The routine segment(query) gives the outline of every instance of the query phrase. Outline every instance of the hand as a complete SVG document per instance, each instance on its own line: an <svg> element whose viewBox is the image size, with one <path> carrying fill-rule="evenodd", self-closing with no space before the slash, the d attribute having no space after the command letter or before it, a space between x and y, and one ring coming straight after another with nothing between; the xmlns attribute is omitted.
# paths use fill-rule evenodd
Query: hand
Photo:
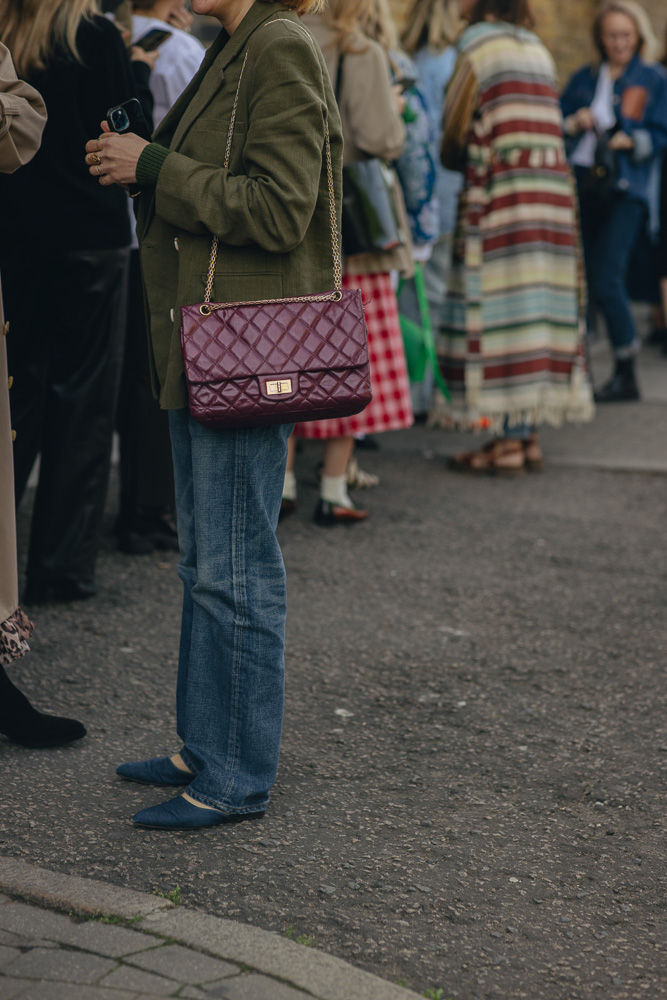
<svg viewBox="0 0 667 1000"><path fill-rule="evenodd" d="M184 31L189 32L193 22L193 18L189 11L185 9L182 2L178 2L171 10L167 18L168 23L177 28Z"/></svg>
<svg viewBox="0 0 667 1000"><path fill-rule="evenodd" d="M393 100L399 115L402 116L406 105L406 99L402 88L399 84L392 87Z"/></svg>
<svg viewBox="0 0 667 1000"><path fill-rule="evenodd" d="M115 183L125 185L136 183L136 166L142 152L149 142L132 133L121 135L111 132L106 121L101 123L102 133L97 139L89 140L86 144L86 154L85 161L92 176L98 178L100 185L107 186Z"/></svg>
<svg viewBox="0 0 667 1000"><path fill-rule="evenodd" d="M625 151L632 150L635 144L633 138L622 130L614 134L610 139L608 143L608 148L613 151Z"/></svg>
<svg viewBox="0 0 667 1000"><path fill-rule="evenodd" d="M159 55L159 50L156 50L148 52L139 46L134 45L129 49L129 53L131 61L138 62L144 62L153 70Z"/></svg>
<svg viewBox="0 0 667 1000"><path fill-rule="evenodd" d="M595 122L593 114L590 108L580 108L572 117L576 127L579 132L591 130L595 129Z"/></svg>

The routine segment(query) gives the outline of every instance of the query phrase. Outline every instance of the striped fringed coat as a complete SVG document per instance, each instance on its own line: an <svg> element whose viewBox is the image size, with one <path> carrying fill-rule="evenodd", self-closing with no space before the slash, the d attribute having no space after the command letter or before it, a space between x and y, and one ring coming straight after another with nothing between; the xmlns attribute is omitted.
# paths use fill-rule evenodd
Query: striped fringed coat
<svg viewBox="0 0 667 1000"><path fill-rule="evenodd" d="M536 35L504 22L481 22L466 29L459 42L460 55L446 99L442 160L446 167L464 171L465 181L460 201L449 292L438 340L439 363L452 394L451 404L439 398L432 415L433 423L472 429L485 417L494 431L502 433L503 426L550 424L558 426L565 420L587 420L593 416L592 394L585 368L582 339L585 300L577 230L576 198L563 147L562 123L552 59Z"/></svg>

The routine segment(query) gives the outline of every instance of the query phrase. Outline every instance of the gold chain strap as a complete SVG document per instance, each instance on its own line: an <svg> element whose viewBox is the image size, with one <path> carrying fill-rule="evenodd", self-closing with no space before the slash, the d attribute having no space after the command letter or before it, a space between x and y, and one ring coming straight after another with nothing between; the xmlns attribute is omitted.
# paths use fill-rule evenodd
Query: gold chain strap
<svg viewBox="0 0 667 1000"><path fill-rule="evenodd" d="M224 168L228 170L234 128L242 78L248 56L247 50L246 52L239 79L234 101L230 122L227 139L224 163ZM211 298L219 243L218 238L214 236L212 242L210 259L206 285L204 303L209 304Z"/></svg>
<svg viewBox="0 0 667 1000"><path fill-rule="evenodd" d="M335 292L327 294L299 296L288 299L275 299L257 300L257 304L271 304L283 301L294 302L308 302L337 301L341 299L342 277L342 262L338 234L332 161L328 117L324 117L325 148L329 199L334 280ZM211 299L219 242L215 235L212 240L210 260L205 291L204 303L200 307L200 312L204 315L209 315L217 308L238 306L246 303L211 303ZM236 91L227 138L224 166L228 170L237 109L242 79L248 55L246 51ZM315 45L310 34L301 24L297 26L304 31L311 44ZM281 21L294 24L291 20L284 18L274 18L270 23Z"/></svg>

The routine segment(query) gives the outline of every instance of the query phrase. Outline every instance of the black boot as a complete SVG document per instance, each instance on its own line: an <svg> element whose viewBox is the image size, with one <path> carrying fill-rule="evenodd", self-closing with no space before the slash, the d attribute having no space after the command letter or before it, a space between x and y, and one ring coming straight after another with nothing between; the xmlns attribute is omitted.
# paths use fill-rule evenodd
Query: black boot
<svg viewBox="0 0 667 1000"><path fill-rule="evenodd" d="M622 359L617 359L614 373L610 380L599 390L595 392L594 398L597 403L601 403L639 400L640 395L635 376L634 363L634 357Z"/></svg>
<svg viewBox="0 0 667 1000"><path fill-rule="evenodd" d="M43 714L33 708L26 696L21 693L10 680L2 666L0 666L0 733L8 737L10 741L28 747L49 747L71 742L86 736L86 730L82 724L75 720Z"/></svg>

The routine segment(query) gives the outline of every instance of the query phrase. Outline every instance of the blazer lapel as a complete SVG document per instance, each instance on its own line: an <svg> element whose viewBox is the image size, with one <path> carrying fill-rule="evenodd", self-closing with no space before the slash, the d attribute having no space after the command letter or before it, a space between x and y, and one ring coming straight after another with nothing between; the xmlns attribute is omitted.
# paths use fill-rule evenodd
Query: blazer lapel
<svg viewBox="0 0 667 1000"><path fill-rule="evenodd" d="M167 130L177 121L170 144L170 149L177 149L193 123L219 91L226 69L244 48L250 35L276 12L284 12L285 8L279 3L265 3L256 1L231 37L223 30L214 44L215 50L205 61L193 81L194 87L188 87L161 124L167 124ZM162 125L154 137L158 140ZM181 106L181 100L187 99Z"/></svg>

